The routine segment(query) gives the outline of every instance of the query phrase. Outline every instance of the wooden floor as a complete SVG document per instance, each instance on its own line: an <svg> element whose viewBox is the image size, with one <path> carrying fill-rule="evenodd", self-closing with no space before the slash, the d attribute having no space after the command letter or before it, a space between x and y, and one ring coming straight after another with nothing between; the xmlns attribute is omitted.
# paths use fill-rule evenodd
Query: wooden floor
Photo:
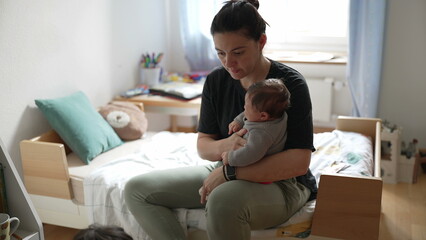
<svg viewBox="0 0 426 240"><path fill-rule="evenodd" d="M419 177L418 182L414 184L403 183L393 184L384 184L382 199L382 213L380 227L380 240L426 240L426 174L422 173ZM79 230L44 224L44 228L45 240L72 240L73 237Z"/></svg>
<svg viewBox="0 0 426 240"><path fill-rule="evenodd" d="M401 183L395 184L384 184L382 199L382 213L380 227L380 239L383 240L389 239L402 240L407 240L411 239L415 240L420 239L426 239L426 174L422 173L419 177L418 182L414 184Z"/></svg>
<svg viewBox="0 0 426 240"><path fill-rule="evenodd" d="M45 240L72 240L75 234L77 234L79 230L75 229L68 228L56 226L55 225L43 224L43 227Z"/></svg>

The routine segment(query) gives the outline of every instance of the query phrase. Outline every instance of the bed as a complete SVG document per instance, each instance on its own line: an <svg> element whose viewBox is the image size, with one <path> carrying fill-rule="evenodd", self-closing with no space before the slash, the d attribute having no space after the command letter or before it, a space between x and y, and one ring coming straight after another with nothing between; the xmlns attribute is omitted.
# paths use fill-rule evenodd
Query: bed
<svg viewBox="0 0 426 240"><path fill-rule="evenodd" d="M93 221L103 224L114 224L122 226L137 239L149 239L137 225L120 198L124 184L128 178L146 171L192 165L207 164L204 160L198 158L195 147L196 133L147 132L142 139L131 141L98 156L88 165L83 164L64 142L55 131L51 131L31 139L21 141L20 146L25 185L43 223L80 229L85 228ZM319 183L319 190L317 200L308 203L285 224L272 229L252 231L252 239L277 239L296 236L311 239L378 239L381 208L382 181L380 175L380 143L381 123L380 119L347 117L339 116L336 122L336 129L332 132L315 134L315 146L317 150L313 155L310 167ZM176 215L188 234L189 239L206 239L203 210L176 209ZM361 169L351 167L354 165L362 165ZM342 144L352 148L347 150ZM103 190L100 186L106 186Z"/></svg>

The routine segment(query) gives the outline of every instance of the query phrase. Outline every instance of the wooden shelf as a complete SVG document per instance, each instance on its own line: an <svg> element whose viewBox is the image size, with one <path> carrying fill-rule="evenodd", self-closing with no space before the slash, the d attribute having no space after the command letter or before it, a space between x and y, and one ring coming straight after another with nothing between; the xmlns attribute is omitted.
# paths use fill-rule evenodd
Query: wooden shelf
<svg viewBox="0 0 426 240"><path fill-rule="evenodd" d="M7 200L9 209L8 214L20 219L20 224L16 234L26 240L44 240L43 230L41 221L34 207L12 160L4 145L2 140L0 138L0 163L3 165L5 178Z"/></svg>
<svg viewBox="0 0 426 240"><path fill-rule="evenodd" d="M196 98L191 100L181 100L168 97L164 96L154 95L142 95L134 97L124 98L118 95L113 101L124 101L138 103L143 103L145 111L148 112L161 113L170 115L170 131L174 132L178 131L180 127L178 125L176 116L198 116L200 110L201 104L201 97ZM194 131L196 128L194 126Z"/></svg>

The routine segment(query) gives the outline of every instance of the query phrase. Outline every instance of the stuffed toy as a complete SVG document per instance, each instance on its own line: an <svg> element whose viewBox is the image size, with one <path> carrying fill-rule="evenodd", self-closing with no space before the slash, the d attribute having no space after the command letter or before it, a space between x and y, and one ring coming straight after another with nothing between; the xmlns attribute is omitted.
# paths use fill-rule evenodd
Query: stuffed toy
<svg viewBox="0 0 426 240"><path fill-rule="evenodd" d="M114 101L100 108L99 112L103 117L111 126L122 140L133 140L140 139L147 130L148 122L144 112L141 108L137 106L133 103L127 102Z"/></svg>

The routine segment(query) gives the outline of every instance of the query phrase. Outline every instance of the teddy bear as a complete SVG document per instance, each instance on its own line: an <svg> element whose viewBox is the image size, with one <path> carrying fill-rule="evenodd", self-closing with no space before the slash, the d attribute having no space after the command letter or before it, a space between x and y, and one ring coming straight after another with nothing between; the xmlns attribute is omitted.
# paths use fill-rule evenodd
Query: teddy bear
<svg viewBox="0 0 426 240"><path fill-rule="evenodd" d="M147 130L148 122L144 112L142 104L137 104L129 102L113 101L99 109L99 112L102 116L111 126L122 140L126 141L140 139Z"/></svg>

